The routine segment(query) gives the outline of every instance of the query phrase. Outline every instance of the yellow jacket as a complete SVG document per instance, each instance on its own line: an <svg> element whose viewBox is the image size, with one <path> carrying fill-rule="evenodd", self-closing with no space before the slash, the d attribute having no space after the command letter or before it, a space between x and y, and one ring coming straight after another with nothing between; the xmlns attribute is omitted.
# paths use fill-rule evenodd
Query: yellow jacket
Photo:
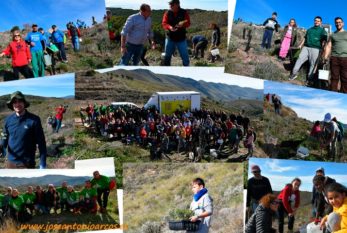
<svg viewBox="0 0 347 233"><path fill-rule="evenodd" d="M337 231L332 232L335 233L347 233L347 197L345 197L344 201L341 207L337 208L334 207L333 210L333 212L338 213L341 217L341 229ZM327 216L323 217L325 218L329 217Z"/></svg>

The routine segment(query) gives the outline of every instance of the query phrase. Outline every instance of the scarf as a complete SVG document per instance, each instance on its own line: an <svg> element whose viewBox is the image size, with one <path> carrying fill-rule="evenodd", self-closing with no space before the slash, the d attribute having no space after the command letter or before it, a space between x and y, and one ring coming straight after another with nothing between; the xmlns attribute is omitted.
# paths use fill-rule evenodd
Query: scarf
<svg viewBox="0 0 347 233"><path fill-rule="evenodd" d="M208 192L209 191L205 188L202 189L195 194L194 195L193 197L194 201L198 201L202 196Z"/></svg>

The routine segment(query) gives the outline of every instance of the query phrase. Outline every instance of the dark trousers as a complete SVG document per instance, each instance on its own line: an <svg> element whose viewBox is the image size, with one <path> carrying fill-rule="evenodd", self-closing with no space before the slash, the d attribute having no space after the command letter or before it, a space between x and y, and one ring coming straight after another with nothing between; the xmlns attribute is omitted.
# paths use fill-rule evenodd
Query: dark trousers
<svg viewBox="0 0 347 233"><path fill-rule="evenodd" d="M273 30L269 29L265 29L263 36L262 45L261 44L262 48L266 48L267 49L271 48L271 43L273 34Z"/></svg>
<svg viewBox="0 0 347 233"><path fill-rule="evenodd" d="M108 199L108 198L110 191L109 189L97 189L97 193L98 193L97 197L97 201L100 207L105 208L107 207Z"/></svg>
<svg viewBox="0 0 347 233"><path fill-rule="evenodd" d="M58 47L59 51L59 58L64 61L68 60L67 59L65 49L64 43L62 42L58 43L56 43L54 44Z"/></svg>
<svg viewBox="0 0 347 233"><path fill-rule="evenodd" d="M347 57L336 57L332 56L330 59L331 73L331 90L334 91L338 91L338 87L340 81L341 83L341 92L346 93L347 93Z"/></svg>
<svg viewBox="0 0 347 233"><path fill-rule="evenodd" d="M284 218L285 214L288 214L284 207L283 203L281 201L278 208L278 222L279 220L278 227L279 233L283 233L284 231ZM295 218L294 216L288 216L288 228L289 230L293 230L293 229Z"/></svg>
<svg viewBox="0 0 347 233"><path fill-rule="evenodd" d="M195 57L198 57L199 50L201 54L201 58L205 57L204 56L204 51L207 47L208 41L206 40L202 40L204 41L200 41L196 44L194 53Z"/></svg>
<svg viewBox="0 0 347 233"><path fill-rule="evenodd" d="M24 66L13 67L13 70L15 79L19 80L19 73L20 73L26 78L33 78L33 73L31 69L30 69L28 65L24 65Z"/></svg>

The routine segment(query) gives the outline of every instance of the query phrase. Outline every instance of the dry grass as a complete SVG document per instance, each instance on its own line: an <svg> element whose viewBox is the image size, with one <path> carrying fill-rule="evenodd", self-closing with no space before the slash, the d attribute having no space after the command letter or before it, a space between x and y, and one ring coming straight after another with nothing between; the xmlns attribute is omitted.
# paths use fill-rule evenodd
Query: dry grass
<svg viewBox="0 0 347 233"><path fill-rule="evenodd" d="M214 213L211 231L216 232L241 232L242 214L238 214L242 211L243 166L240 164L226 164L222 163L216 164L167 164L163 163L153 164L143 164L125 164L124 167L124 201L125 221L133 232L137 232L146 222L153 222L163 225L163 232L167 231L166 221L168 218L170 210L177 208L182 209L188 208L191 200L192 195L190 185L192 179L198 176L202 177L206 182L206 186L214 201ZM229 213L238 213L229 221L224 218L230 218ZM145 217L142 213L146 213Z"/></svg>

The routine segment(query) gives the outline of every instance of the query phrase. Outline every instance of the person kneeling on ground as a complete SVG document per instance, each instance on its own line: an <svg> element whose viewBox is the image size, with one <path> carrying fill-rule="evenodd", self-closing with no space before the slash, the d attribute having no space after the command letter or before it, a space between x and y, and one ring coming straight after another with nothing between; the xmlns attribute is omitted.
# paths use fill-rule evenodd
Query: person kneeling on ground
<svg viewBox="0 0 347 233"><path fill-rule="evenodd" d="M69 185L67 188L68 192L67 204L67 208L70 212L72 208L73 213L79 213L80 209L79 193L78 192L74 190L73 186Z"/></svg>
<svg viewBox="0 0 347 233"><path fill-rule="evenodd" d="M97 212L97 190L94 188L92 188L92 185L90 181L88 180L86 181L85 182L85 187L80 193L80 198L81 202L82 212L86 212L95 213Z"/></svg>

